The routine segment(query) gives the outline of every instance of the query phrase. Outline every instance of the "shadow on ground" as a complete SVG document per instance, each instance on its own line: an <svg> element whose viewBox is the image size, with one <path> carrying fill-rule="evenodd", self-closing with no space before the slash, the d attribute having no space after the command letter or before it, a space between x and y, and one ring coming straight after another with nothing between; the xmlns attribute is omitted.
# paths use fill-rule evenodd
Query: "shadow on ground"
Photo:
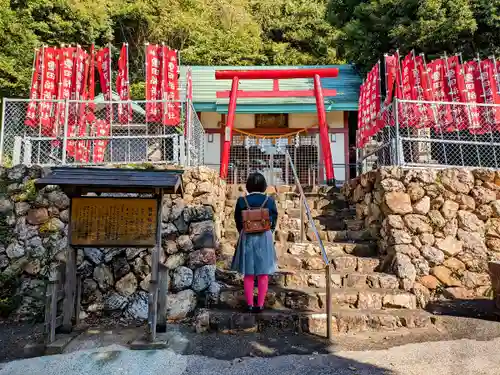
<svg viewBox="0 0 500 375"><path fill-rule="evenodd" d="M167 342L168 350L182 356L191 356L185 358L197 358L202 357L210 363L221 363L230 364L235 372L220 372L236 374L236 366L248 366L248 361L256 361L256 366L264 369L263 364L267 363L275 369L280 369L275 374L309 374L390 375L394 374L391 370L355 361L338 355L335 343L331 344L321 337L307 334L284 333L283 331L270 329L260 333L221 334L214 332L196 334L191 325L184 325L170 324L167 333L159 334L159 339ZM89 329L70 344L64 352L72 353L117 345L125 347L144 333L144 328L96 329ZM153 356L155 351L143 351L145 356ZM288 357L291 362L280 359L283 355ZM199 374L212 374L212 372L203 370ZM254 372L252 367L251 374L261 374L266 372ZM194 371L181 374L195 374ZM301 366L305 362L309 364L305 367ZM298 368L293 367L293 362Z"/></svg>
<svg viewBox="0 0 500 375"><path fill-rule="evenodd" d="M493 300L489 299L484 299L466 300L459 299L455 300L449 300L432 302L427 305L426 310L431 313L436 315L478 319L496 322L500 322L500 310L496 308Z"/></svg>

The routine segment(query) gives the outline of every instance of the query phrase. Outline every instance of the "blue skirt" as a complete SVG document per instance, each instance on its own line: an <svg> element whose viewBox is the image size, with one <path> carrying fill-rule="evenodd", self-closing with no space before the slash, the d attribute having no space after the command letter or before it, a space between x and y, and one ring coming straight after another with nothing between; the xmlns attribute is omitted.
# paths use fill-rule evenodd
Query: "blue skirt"
<svg viewBox="0 0 500 375"><path fill-rule="evenodd" d="M244 275L269 275L274 273L277 268L277 262L276 253L274 245L273 234L270 230L266 232L254 234L245 234L243 231L240 235L235 253L233 257L231 268L232 270L237 271Z"/></svg>

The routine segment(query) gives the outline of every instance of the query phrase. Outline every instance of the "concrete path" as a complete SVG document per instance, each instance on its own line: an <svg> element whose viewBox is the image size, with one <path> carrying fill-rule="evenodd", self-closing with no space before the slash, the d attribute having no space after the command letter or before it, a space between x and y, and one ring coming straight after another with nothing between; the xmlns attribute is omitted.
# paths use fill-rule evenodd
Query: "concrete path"
<svg viewBox="0 0 500 375"><path fill-rule="evenodd" d="M267 358L244 358L228 360L221 360L203 356L178 354L170 350L146 351L132 351L122 346L114 345L88 350L81 350L62 355L29 359L7 363L0 370L0 375L48 374L53 375L154 375L221 375L225 374L244 375L254 374L263 375L324 375L328 374L343 375L420 375L424 374L455 375L498 375L500 371L500 338L488 341L462 340L412 344L375 351L341 351L330 354L286 355Z"/></svg>

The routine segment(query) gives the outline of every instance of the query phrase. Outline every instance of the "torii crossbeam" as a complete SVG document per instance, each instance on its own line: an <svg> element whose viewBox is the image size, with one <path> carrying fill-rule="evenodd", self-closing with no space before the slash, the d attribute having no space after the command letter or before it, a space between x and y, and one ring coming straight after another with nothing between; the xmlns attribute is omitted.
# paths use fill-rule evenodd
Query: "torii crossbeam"
<svg viewBox="0 0 500 375"><path fill-rule="evenodd" d="M217 98L225 98L229 97L229 106L223 145L221 165L220 168L220 176L223 180L227 178L230 155L230 151L236 108L237 98L294 97L309 97L314 96L316 99L316 105L319 123L320 142L324 160L327 183L330 185L335 183L335 178L333 168L333 163L328 134L328 127L324 102L324 96L336 96L336 90L323 90L321 84L321 78L333 78L338 76L338 68L305 68L303 69L278 69L256 70L228 70L215 72L215 78L218 80L232 80L231 91L217 92ZM279 79L296 79L298 78L312 78L314 81L314 90L279 91ZM242 79L272 79L274 83L272 91L244 91L238 90L239 82Z"/></svg>

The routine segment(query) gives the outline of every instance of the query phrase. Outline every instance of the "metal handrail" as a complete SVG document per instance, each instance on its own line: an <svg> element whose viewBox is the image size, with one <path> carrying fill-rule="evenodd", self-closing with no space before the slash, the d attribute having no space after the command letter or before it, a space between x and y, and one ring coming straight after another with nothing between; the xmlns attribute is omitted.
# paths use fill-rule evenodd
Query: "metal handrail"
<svg viewBox="0 0 500 375"><path fill-rule="evenodd" d="M311 224L312 229L320 247L325 265L328 265L329 263L328 257L322 241L320 237L314 221L308 204L302 187L294 164L287 149L286 151L286 155L290 164L292 172L293 173L297 188L298 188L301 200L303 203L306 213L308 219Z"/></svg>
<svg viewBox="0 0 500 375"><path fill-rule="evenodd" d="M306 212L307 217L319 245L325 265L326 298L327 330L327 338L331 343L333 340L333 332L332 325L333 321L332 310L331 264L329 260L322 240L320 237L313 218L297 173L296 169L288 150L285 150L285 154L290 164L296 185L299 192L302 203L301 208L301 238L303 241L303 234L304 228L302 207L304 207Z"/></svg>

